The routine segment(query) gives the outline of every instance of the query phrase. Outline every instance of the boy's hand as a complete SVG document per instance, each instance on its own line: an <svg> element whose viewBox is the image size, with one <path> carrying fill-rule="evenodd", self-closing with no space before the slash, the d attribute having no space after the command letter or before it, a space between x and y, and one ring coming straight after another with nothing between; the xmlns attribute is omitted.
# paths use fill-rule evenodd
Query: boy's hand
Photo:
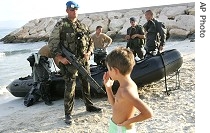
<svg viewBox="0 0 210 133"><path fill-rule="evenodd" d="M103 76L103 81L106 88L111 88L114 82L114 80L111 80L110 76L109 76L108 72L105 72Z"/></svg>
<svg viewBox="0 0 210 133"><path fill-rule="evenodd" d="M125 121L122 123L120 124L116 124L119 126L128 126L130 124L128 120L126 121Z"/></svg>

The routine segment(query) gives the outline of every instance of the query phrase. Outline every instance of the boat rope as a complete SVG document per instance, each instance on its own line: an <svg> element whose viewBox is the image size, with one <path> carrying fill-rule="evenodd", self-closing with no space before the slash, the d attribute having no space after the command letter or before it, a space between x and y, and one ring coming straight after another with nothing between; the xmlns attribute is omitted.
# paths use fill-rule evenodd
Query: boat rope
<svg viewBox="0 0 210 133"><path fill-rule="evenodd" d="M166 68L164 59L163 58L162 53L159 52L159 49L158 51L159 56L160 55L162 63L163 63L164 71L165 84L166 92L166 93L169 97L170 93L168 92L167 83L166 72ZM164 53L163 52L163 54L164 54Z"/></svg>

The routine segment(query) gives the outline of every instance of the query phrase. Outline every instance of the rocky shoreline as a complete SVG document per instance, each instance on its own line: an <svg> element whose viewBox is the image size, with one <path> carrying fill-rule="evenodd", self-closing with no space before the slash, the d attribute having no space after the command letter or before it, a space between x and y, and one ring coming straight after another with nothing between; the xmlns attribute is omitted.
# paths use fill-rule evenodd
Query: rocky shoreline
<svg viewBox="0 0 210 133"><path fill-rule="evenodd" d="M81 14L80 13L78 19L89 27L91 33L94 33L96 26L100 25L103 27L103 31L108 35L115 41L125 41L124 38L127 28L130 27L129 18L133 16L137 18L139 24L143 25L146 21L145 16L144 18L144 13L147 9L151 9L154 13L155 17L156 18L161 21L164 22L168 30L169 40L183 40L187 38L194 39L195 37L195 2L190 3L185 3L169 5L150 7L130 9L101 12ZM60 18L64 17L66 16L57 16L55 17L49 17L37 19L32 20L27 23L18 29L10 33L0 40L6 43L22 43L29 42L48 41L51 32L54 26Z"/></svg>

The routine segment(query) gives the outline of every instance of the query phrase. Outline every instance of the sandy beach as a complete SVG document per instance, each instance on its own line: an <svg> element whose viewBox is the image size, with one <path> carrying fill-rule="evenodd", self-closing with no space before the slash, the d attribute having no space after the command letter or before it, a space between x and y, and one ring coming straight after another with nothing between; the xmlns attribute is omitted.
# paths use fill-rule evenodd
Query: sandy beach
<svg viewBox="0 0 210 133"><path fill-rule="evenodd" d="M136 128L138 133L195 133L195 42L190 42L190 40L186 40L184 41L178 41L172 45L167 46L167 42L165 49L176 49L181 52L183 59L183 64L180 70L180 88L174 91L170 91L170 96L166 95L165 90L164 83L164 79L160 80L163 82L156 82L141 88L139 88L139 92L140 98L148 104L152 108L154 113L154 117L148 120L141 123L136 123ZM23 98L17 98L13 97L5 102L0 104L0 133L34 133L34 132L51 133L107 133L108 129L108 122L111 116L111 106L107 101L106 97L101 98L93 99L94 104L104 109L101 113L90 113L85 111L85 107L83 101L80 99L76 99L73 114L74 124L68 127L64 122L64 112L63 99L58 100L53 102L55 104L52 106L46 106L42 101L32 106L28 107L24 106L23 102ZM168 88L172 90L175 86L175 78L168 81Z"/></svg>

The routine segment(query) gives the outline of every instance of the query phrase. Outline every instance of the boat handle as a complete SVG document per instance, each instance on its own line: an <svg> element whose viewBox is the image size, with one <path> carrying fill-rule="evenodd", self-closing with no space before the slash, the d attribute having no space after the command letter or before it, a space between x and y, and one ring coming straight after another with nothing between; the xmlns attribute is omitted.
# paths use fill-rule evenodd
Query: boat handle
<svg viewBox="0 0 210 133"><path fill-rule="evenodd" d="M20 84L15 83L17 84L14 84L14 86L18 86Z"/></svg>
<svg viewBox="0 0 210 133"><path fill-rule="evenodd" d="M140 67L142 69L148 66L150 64L146 63L148 64L144 64L144 65Z"/></svg>

